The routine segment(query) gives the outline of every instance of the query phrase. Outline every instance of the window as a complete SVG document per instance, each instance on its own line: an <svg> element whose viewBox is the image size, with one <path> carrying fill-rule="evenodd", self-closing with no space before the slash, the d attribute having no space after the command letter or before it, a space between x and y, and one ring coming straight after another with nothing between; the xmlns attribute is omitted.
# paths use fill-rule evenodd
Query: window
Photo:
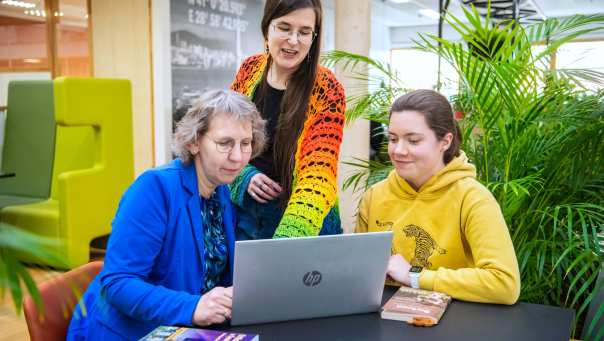
<svg viewBox="0 0 604 341"><path fill-rule="evenodd" d="M570 42L563 45L557 49L555 65L556 69L586 69L604 73L604 59L601 57L604 56L604 41L580 41L576 42ZM604 85L593 82L586 82L585 85L588 89L595 90L604 88Z"/></svg>
<svg viewBox="0 0 604 341"><path fill-rule="evenodd" d="M0 0L0 72L20 72L49 71L54 77L62 75L85 76L91 75L87 0L30 0L16 1Z"/></svg>
<svg viewBox="0 0 604 341"><path fill-rule="evenodd" d="M56 13L56 34L58 65L57 74L65 76L91 76L91 69L88 20L87 0L59 0L58 7Z"/></svg>
<svg viewBox="0 0 604 341"><path fill-rule="evenodd" d="M9 3L2 1L0 4L0 71L35 71L48 70L50 67L48 57L46 16L44 9L44 1L36 1L20 2L14 1Z"/></svg>
<svg viewBox="0 0 604 341"><path fill-rule="evenodd" d="M397 71L405 87L412 89L435 89L438 79L438 57L436 54L408 48L410 49L393 49L391 52L391 64ZM458 75L454 68L443 59L441 62L441 82L442 84L440 92L449 97L457 93Z"/></svg>

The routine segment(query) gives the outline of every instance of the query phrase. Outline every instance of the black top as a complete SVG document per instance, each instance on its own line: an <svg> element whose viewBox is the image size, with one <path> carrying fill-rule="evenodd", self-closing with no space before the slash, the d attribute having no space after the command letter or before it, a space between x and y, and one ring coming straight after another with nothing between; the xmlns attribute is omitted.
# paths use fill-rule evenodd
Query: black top
<svg viewBox="0 0 604 341"><path fill-rule="evenodd" d="M259 86L253 100L263 119L267 120L266 129L267 138L266 143L266 149L249 163L254 166L260 171L276 182L280 183L280 178L277 174L274 161L273 148L273 144L277 125L280 113L280 109L281 103L285 90L279 90L267 85L267 96L262 96L257 92L261 91L261 86Z"/></svg>

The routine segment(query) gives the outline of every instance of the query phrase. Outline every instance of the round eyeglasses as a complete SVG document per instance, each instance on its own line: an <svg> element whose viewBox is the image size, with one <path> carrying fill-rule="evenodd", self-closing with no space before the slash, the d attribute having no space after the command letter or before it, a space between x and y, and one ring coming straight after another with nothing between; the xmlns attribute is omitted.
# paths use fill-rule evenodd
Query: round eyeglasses
<svg viewBox="0 0 604 341"><path fill-rule="evenodd" d="M233 139L218 140L218 141L208 137L215 145L218 152L227 154L232 152L236 144L239 144L239 146L241 153L251 153L253 149L252 141L245 140L238 143Z"/></svg>
<svg viewBox="0 0 604 341"><path fill-rule="evenodd" d="M317 34L310 28L303 28L299 30L293 30L290 25L279 23L275 23L271 25L275 34L277 38L284 40L290 39L291 37L295 35L298 41L303 44L307 45L311 44Z"/></svg>

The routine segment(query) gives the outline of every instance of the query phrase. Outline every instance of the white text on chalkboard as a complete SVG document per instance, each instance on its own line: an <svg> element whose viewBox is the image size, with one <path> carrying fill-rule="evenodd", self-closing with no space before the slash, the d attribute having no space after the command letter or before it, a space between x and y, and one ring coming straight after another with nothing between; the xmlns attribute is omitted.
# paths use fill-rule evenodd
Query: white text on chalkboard
<svg viewBox="0 0 604 341"><path fill-rule="evenodd" d="M195 6L210 9L214 11L218 11L224 13L233 14L237 16L240 16L245 12L246 4L235 1L225 0L188 0L188 4L191 6Z"/></svg>

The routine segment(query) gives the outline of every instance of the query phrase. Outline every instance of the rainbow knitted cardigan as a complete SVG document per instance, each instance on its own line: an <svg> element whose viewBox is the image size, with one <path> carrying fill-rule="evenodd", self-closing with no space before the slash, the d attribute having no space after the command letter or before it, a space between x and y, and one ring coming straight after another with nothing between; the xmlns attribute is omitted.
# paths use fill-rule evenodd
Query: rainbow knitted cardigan
<svg viewBox="0 0 604 341"><path fill-rule="evenodd" d="M297 142L292 188L292 193L280 222L274 234L275 238L284 237L310 236L337 232L341 233L337 194L337 174L339 151L343 133L345 105L345 97L343 88L331 71L326 68L319 66L314 86L311 93L303 129ZM267 55L261 54L250 57L243 62L230 89L247 95L251 99L267 65ZM252 176L259 172L254 166L248 165L230 186L232 201L242 208L245 194Z"/></svg>

